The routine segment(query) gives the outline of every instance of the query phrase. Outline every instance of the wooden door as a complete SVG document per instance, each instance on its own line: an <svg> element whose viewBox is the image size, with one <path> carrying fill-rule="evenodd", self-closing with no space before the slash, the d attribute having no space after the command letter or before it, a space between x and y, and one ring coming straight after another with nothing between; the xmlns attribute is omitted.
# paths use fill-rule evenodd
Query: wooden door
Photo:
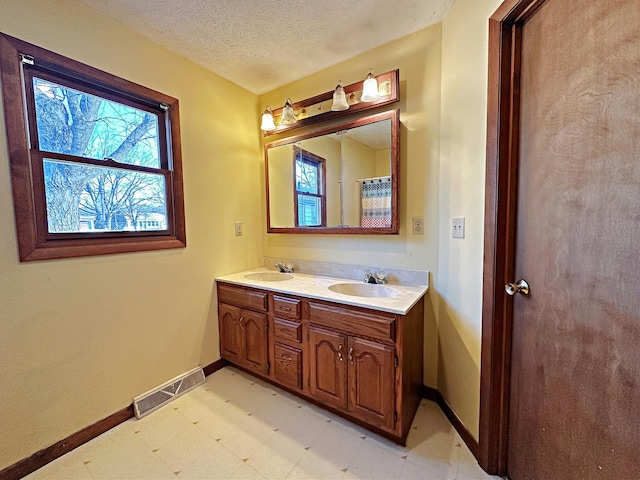
<svg viewBox="0 0 640 480"><path fill-rule="evenodd" d="M221 356L230 361L237 364L241 363L242 356L242 330L240 322L241 312L240 308L224 304L219 304L219 318L220 346Z"/></svg>
<svg viewBox="0 0 640 480"><path fill-rule="evenodd" d="M333 406L347 410L346 358L345 337L333 332L309 326L309 339L310 393L317 399Z"/></svg>
<svg viewBox="0 0 640 480"><path fill-rule="evenodd" d="M348 341L348 372L349 394L349 410L351 414L379 427L387 429L394 429L395 408L394 395L395 389L394 354L395 350L393 347L356 338L350 337Z"/></svg>
<svg viewBox="0 0 640 480"><path fill-rule="evenodd" d="M513 296L512 345L507 470L511 479L640 479L640 3L636 0L548 0L522 25L518 182L514 280L526 279L531 293Z"/></svg>
<svg viewBox="0 0 640 480"><path fill-rule="evenodd" d="M243 333L242 339L243 341L243 365L251 370L261 374L267 374L267 364L268 360L267 353L267 316L264 314L243 310L241 312L241 322Z"/></svg>

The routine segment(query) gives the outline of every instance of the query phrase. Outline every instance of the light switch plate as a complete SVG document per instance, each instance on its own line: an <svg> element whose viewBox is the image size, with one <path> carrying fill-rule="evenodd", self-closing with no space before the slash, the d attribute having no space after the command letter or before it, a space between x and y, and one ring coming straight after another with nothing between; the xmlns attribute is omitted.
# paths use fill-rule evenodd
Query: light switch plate
<svg viewBox="0 0 640 480"><path fill-rule="evenodd" d="M452 217L452 238L465 238L465 217Z"/></svg>
<svg viewBox="0 0 640 480"><path fill-rule="evenodd" d="M243 229L242 222L236 221L234 225L235 225L235 235L238 236L242 236L243 232Z"/></svg>

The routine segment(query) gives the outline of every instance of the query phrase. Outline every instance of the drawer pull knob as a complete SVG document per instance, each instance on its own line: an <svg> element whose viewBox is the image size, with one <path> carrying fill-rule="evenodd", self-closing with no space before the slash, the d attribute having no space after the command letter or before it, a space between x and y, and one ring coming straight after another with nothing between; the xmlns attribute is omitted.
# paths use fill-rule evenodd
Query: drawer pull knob
<svg viewBox="0 0 640 480"><path fill-rule="evenodd" d="M288 330L284 328L281 327L280 330L282 333L288 334L286 335L291 335L292 333Z"/></svg>
<svg viewBox="0 0 640 480"><path fill-rule="evenodd" d="M349 360L352 365L354 364L353 359L353 348L352 346L349 350L348 357L349 355Z"/></svg>
<svg viewBox="0 0 640 480"><path fill-rule="evenodd" d="M291 307L281 306L280 305L280 309L284 311L291 311Z"/></svg>
<svg viewBox="0 0 640 480"><path fill-rule="evenodd" d="M287 361L291 361L293 360L291 356L286 355L282 354L281 357L283 359Z"/></svg>
<svg viewBox="0 0 640 480"><path fill-rule="evenodd" d="M338 350L338 358L340 362L342 362L344 361L342 353L343 346L344 345L340 344Z"/></svg>

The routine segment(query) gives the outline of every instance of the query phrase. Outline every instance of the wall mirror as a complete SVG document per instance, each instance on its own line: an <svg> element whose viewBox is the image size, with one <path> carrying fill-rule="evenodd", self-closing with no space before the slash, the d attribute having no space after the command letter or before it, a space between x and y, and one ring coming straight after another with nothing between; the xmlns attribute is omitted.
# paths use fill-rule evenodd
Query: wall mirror
<svg viewBox="0 0 640 480"><path fill-rule="evenodd" d="M399 194L400 132L399 109L364 117L323 130L271 142L265 145L265 155L267 207L267 233L386 234L397 234L399 230Z"/></svg>

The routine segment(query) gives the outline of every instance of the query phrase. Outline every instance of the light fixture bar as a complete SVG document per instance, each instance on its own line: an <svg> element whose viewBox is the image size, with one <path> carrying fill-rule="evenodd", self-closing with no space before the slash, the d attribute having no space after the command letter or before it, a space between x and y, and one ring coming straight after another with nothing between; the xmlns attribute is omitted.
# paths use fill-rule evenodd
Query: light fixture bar
<svg viewBox="0 0 640 480"><path fill-rule="evenodd" d="M297 120L295 124L288 125L280 123L283 113L283 108L273 109L272 114L277 128L263 132L264 136L274 135L284 131L351 114L356 112L368 110L399 101L400 97L399 80L399 69L374 76L378 83L379 99L369 102L364 102L360 100L362 93L364 80L349 85L343 86L349 108L341 111L332 111L334 89L324 93L292 104Z"/></svg>

